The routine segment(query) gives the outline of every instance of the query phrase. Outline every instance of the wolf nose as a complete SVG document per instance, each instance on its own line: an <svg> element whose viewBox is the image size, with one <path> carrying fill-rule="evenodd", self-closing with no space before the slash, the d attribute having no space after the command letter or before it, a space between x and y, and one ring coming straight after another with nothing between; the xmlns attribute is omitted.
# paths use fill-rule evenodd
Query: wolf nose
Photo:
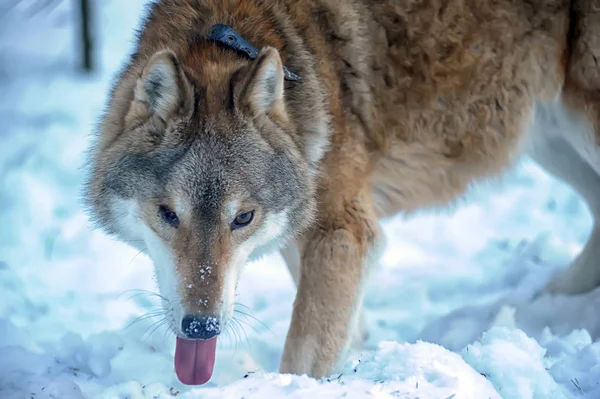
<svg viewBox="0 0 600 399"><path fill-rule="evenodd" d="M188 339L194 339L208 340L220 334L220 322L219 318L212 316L206 316L186 315L182 321L182 331Z"/></svg>

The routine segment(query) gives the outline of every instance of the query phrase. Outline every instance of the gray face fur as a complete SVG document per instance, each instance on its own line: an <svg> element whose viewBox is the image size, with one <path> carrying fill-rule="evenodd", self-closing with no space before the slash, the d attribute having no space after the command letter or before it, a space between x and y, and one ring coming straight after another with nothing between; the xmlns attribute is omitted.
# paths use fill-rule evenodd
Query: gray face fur
<svg viewBox="0 0 600 399"><path fill-rule="evenodd" d="M93 159L92 174L87 186L86 196L92 216L103 229L138 248L147 250L155 265L159 288L166 301L172 328L181 335L181 320L189 314L218 317L223 327L232 315L234 293L241 269L247 260L275 249L307 226L311 221L314 204L312 199L313 187L309 165L304 161L289 134L289 126L283 127L276 121L285 119L283 103L283 78L279 59L271 52L259 59L240 97L215 113L199 112L200 104L210 99L201 99L172 53L155 54L136 84L134 97L127 110L123 129L110 144L98 142ZM231 228L236 215L253 211L254 218L248 226ZM167 223L160 211L165 206L177 216L177 226ZM106 118L101 129L109 129ZM278 113L273 119L269 114Z"/></svg>
<svg viewBox="0 0 600 399"><path fill-rule="evenodd" d="M232 120L227 132L217 131L210 122L200 125L194 121L183 124L177 134L189 137L196 136L192 141L173 148L159 147L147 154L132 154L121 158L108 170L103 181L103 191L106 196L140 200L167 198L174 192L184 195L191 206L195 217L203 224L216 226L221 209L229 201L246 199L255 201L270 212L290 211L292 217L295 209L301 207L303 198L302 191L308 190L301 182L290 157L282 150L271 147L254 127L241 121ZM112 231L112 215L98 215L106 228Z"/></svg>

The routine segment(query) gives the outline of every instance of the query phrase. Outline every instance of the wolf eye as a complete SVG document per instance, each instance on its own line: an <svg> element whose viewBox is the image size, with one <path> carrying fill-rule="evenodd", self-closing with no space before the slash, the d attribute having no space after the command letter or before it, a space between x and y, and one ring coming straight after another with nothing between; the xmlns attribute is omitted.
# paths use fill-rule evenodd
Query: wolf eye
<svg viewBox="0 0 600 399"><path fill-rule="evenodd" d="M179 225L179 219L175 212L171 211L167 206L163 205L159 206L159 211L160 215L164 221L173 227L177 228Z"/></svg>
<svg viewBox="0 0 600 399"><path fill-rule="evenodd" d="M232 230L239 228L244 227L248 225L252 222L254 215L254 211L249 211L249 212L238 214L232 223L232 227L231 225Z"/></svg>

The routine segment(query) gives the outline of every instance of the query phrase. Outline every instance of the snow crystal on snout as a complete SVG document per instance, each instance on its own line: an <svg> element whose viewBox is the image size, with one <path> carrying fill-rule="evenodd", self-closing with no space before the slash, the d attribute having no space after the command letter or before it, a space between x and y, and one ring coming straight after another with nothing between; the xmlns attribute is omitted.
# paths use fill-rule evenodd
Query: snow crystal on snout
<svg viewBox="0 0 600 399"><path fill-rule="evenodd" d="M194 319L192 322L190 322L188 327L186 328L185 333L188 334L191 332L192 333L197 334L200 330L201 326L202 327L199 321Z"/></svg>
<svg viewBox="0 0 600 399"><path fill-rule="evenodd" d="M190 322L188 327L183 331L186 333L192 333L197 334L201 331L219 331L219 320L217 317L209 316L208 317L204 317L200 319L195 319Z"/></svg>
<svg viewBox="0 0 600 399"><path fill-rule="evenodd" d="M209 302L210 301L206 298L202 299L199 299L198 301L198 305L203 305L204 307L208 307Z"/></svg>
<svg viewBox="0 0 600 399"><path fill-rule="evenodd" d="M203 282L206 278L206 277L211 275L212 273L212 267L210 266L202 266L199 268L200 278Z"/></svg>
<svg viewBox="0 0 600 399"><path fill-rule="evenodd" d="M208 317L205 328L207 332L208 331L218 331L219 329L219 319L215 317Z"/></svg>

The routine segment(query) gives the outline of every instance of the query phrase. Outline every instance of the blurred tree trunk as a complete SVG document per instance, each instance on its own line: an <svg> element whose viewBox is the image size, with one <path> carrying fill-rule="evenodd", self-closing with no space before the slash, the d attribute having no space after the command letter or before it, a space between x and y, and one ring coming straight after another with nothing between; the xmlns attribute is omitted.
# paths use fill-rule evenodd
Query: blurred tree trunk
<svg viewBox="0 0 600 399"><path fill-rule="evenodd" d="M80 26L81 50L81 66L85 72L90 72L94 69L93 50L93 43L91 21L92 18L91 13L91 0L79 0L79 4L80 16L79 20Z"/></svg>

